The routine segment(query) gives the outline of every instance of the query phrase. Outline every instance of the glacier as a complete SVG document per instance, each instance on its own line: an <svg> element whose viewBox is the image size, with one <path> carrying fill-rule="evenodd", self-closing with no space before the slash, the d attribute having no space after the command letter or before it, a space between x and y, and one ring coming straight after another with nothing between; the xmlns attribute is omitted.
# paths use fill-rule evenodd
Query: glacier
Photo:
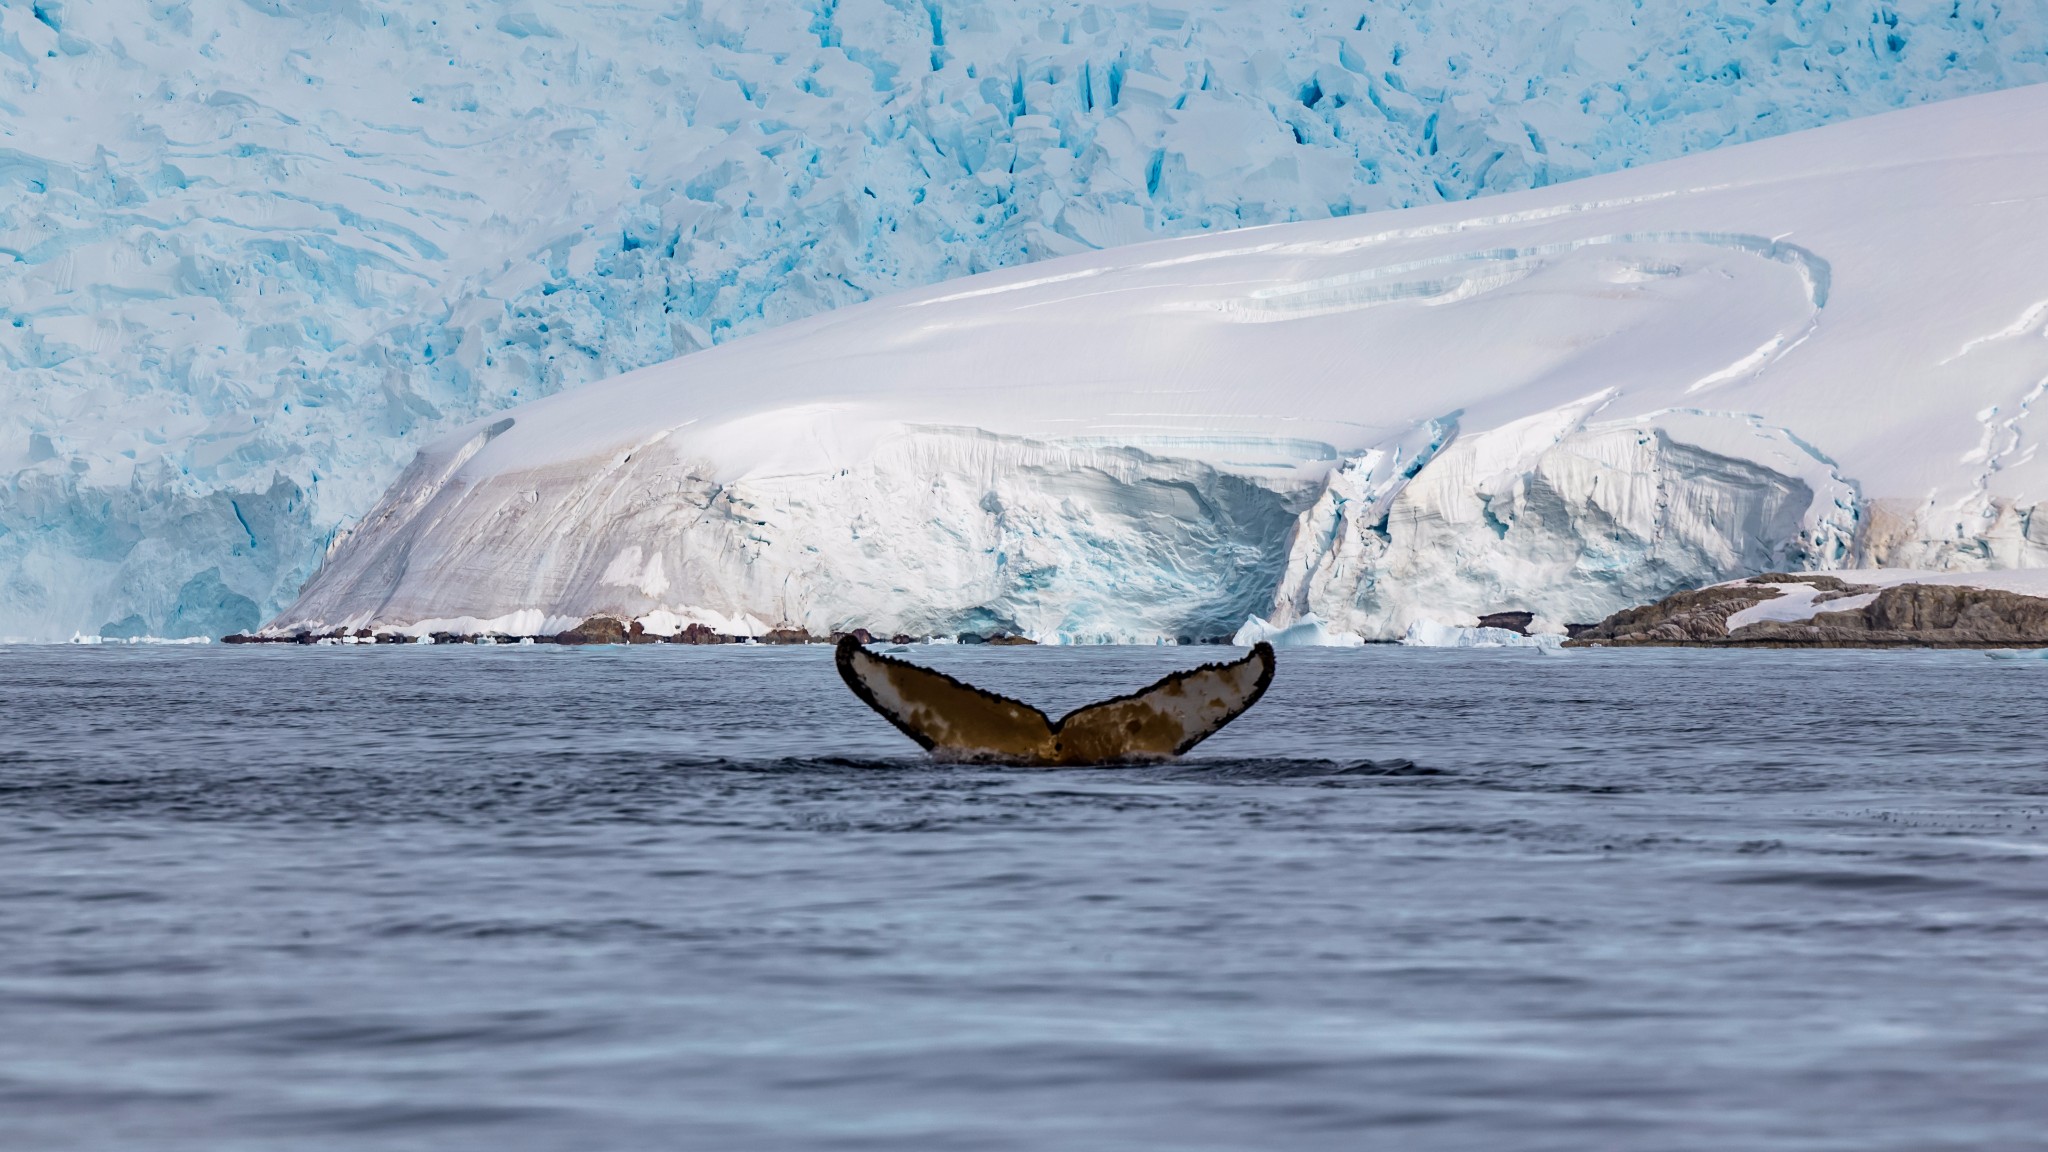
<svg viewBox="0 0 2048 1152"><path fill-rule="evenodd" d="M504 408L904 288L1153 238L1363 214L1530 189L1912 104L2048 80L2048 21L2037 7L1978 0L1712 2L1679 6L1579 0L1113 4L936 0L519 0L491 4L445 0L20 0L0 5L0 637L221 635L273 616L428 440ZM1301 501L1323 499L1308 471L1297 491L1140 444L1067 445L1135 504L1088 530L1105 557L1183 501L1217 510L1176 538L1149 585L1161 599L1145 620L1074 619L1075 634L1162 633L1254 607L1244 591L1279 570L1297 602L1326 597L1352 553L1277 552ZM1046 570L1087 532L1054 516L1063 497L1051 481L1016 496L1004 566L1031 565L1046 604L1079 572ZM1052 472L1041 443L936 432L892 451ZM964 595L1008 581L965 568L929 574ZM1330 619L1376 629L1400 608L1360 601ZM1244 302L1248 315L1319 307L1313 292ZM1511 262L1441 271L1464 277L1512 274ZM1219 568L1196 555L1215 541L1232 557ZM1336 298L1377 290L1363 283L1314 290ZM1332 495L1317 523L1345 520Z"/></svg>
<svg viewBox="0 0 2048 1152"><path fill-rule="evenodd" d="M2048 568L2048 467L2031 416L2048 382L2048 84L1942 102L1562 184L1457 203L1147 242L984 274L852 305L490 415L427 446L372 511L341 536L276 631L428 630L434 622L615 616L661 631L738 619L821 634L863 627L880 634L1018 633L1045 642L1180 642L1277 633L1356 643L1473 626L1481 614L1526 610L1540 635L1684 588L1764 571L1876 567L1951 570Z"/></svg>

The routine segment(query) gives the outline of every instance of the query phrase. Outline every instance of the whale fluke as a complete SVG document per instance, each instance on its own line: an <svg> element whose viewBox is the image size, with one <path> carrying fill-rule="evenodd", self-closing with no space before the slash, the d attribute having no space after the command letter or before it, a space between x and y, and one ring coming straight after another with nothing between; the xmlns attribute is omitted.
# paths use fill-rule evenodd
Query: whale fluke
<svg viewBox="0 0 2048 1152"><path fill-rule="evenodd" d="M1166 759L1184 753L1254 705L1271 683L1275 668L1274 648L1262 641L1243 659L1174 673L1138 692L1083 707L1054 722L1043 712L1021 702L974 687L940 672L869 651L850 635L836 646L836 663L841 676L856 695L937 759L1042 766L1065 766Z"/></svg>

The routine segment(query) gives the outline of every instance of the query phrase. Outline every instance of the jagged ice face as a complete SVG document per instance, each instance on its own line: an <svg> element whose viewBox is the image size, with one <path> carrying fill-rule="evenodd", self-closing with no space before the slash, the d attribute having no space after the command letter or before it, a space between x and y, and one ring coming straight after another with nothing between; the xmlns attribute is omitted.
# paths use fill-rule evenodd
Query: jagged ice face
<svg viewBox="0 0 2048 1152"><path fill-rule="evenodd" d="M423 440L478 415L902 287L1133 240L1392 208L1543 184L1932 99L2048 78L2048 31L2034 9L1983 2L1646 6L1606 3L1145 4L949 3L256 3L43 2L0 8L0 638L219 633L251 626L291 599L338 528L362 516Z"/></svg>

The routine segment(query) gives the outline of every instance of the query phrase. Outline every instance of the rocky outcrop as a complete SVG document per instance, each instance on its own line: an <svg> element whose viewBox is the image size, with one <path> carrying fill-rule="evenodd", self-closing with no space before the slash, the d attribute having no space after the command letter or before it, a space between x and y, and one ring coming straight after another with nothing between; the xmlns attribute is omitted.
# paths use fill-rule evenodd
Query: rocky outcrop
<svg viewBox="0 0 2048 1152"><path fill-rule="evenodd" d="M1525 611L1500 611L1478 616L1477 626L1481 628L1497 628L1525 636L1529 635L1528 630L1535 618L1533 613Z"/></svg>
<svg viewBox="0 0 2048 1152"><path fill-rule="evenodd" d="M1591 627L1580 630L1566 643L1570 646L1686 645L1725 642L1728 638L1727 618L1746 608L1783 595L1775 589L1748 583L1734 586L1720 585L1694 591L1680 592L1649 605L1624 610Z"/></svg>
<svg viewBox="0 0 2048 1152"><path fill-rule="evenodd" d="M1916 647L1995 648L2048 646L2048 598L1995 589L1943 584L1904 583L1884 588L1850 583L1830 575L1771 573L1737 584L1678 593L1657 603L1620 612L1568 641L1568 646L1835 647ZM1784 595L1771 585L1805 583L1820 589L1814 603L1869 596L1861 606L1835 611L1818 610L1807 620L1762 620L1729 630L1728 619L1746 608Z"/></svg>
<svg viewBox="0 0 2048 1152"><path fill-rule="evenodd" d="M2048 599L1999 590L1942 585L1906 584L1884 589L1868 604L1857 610L1818 613L1807 622L1764 622L1737 629L1726 642L1759 646L1882 647L1905 646L1991 648L2048 646Z"/></svg>
<svg viewBox="0 0 2048 1152"><path fill-rule="evenodd" d="M612 617L594 616L585 620L575 628L555 635L552 639L555 643L569 645L588 645L621 644L629 642L631 634L627 623Z"/></svg>

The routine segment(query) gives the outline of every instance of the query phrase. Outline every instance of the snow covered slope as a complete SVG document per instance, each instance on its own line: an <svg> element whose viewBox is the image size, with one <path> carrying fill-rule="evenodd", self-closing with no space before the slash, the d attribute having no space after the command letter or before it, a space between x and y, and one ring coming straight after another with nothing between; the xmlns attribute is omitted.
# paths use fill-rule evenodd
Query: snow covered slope
<svg viewBox="0 0 2048 1152"><path fill-rule="evenodd" d="M248 627L296 593L334 528L362 516L426 438L506 406L898 288L1144 238L1445 201L1544 184L1943 97L2048 79L2048 12L2008 0L1720 0L1672 6L1613 0L1375 0L1371 3L1012 0L15 0L0 4L0 636L218 633Z"/></svg>
<svg viewBox="0 0 2048 1152"><path fill-rule="evenodd" d="M1593 620L1677 588L1764 570L1869 565L1930 568L2048 567L2048 472L2033 414L2048 383L2048 85L1923 107L1550 188L1459 204L1136 245L972 278L857 305L527 405L452 434L424 452L279 621L283 626L404 625L457 618L635 616L669 629L688 619L922 633L998 629L1069 640L1229 636L1252 613L1283 626L1312 612L1337 634L1397 637L1414 621L1527 609L1552 624Z"/></svg>

